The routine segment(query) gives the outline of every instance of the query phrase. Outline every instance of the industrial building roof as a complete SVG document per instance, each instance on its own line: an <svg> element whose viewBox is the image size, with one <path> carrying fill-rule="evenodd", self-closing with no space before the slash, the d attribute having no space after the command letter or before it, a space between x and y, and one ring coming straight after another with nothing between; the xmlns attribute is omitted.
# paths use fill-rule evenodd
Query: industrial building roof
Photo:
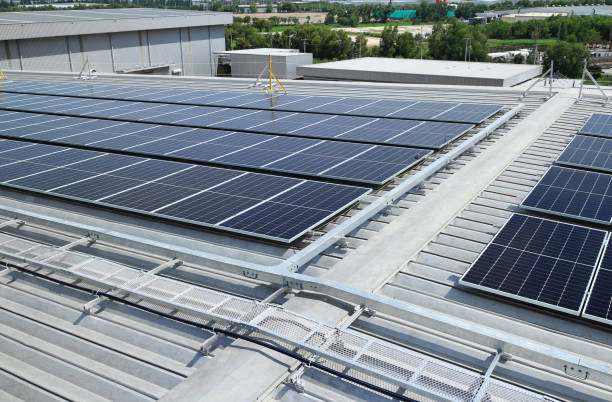
<svg viewBox="0 0 612 402"><path fill-rule="evenodd" d="M295 49L266 48L257 48L253 49L229 50L217 53L237 54L256 55L260 55L285 56L289 56L299 54L299 50Z"/></svg>
<svg viewBox="0 0 612 402"><path fill-rule="evenodd" d="M502 104L505 109L419 166L380 189L336 219L291 246L229 235L0 187L0 235L18 237L15 248L0 247L2 255L21 252L0 275L1 399L50 400L56 398L102 400L109 399L183 401L210 400L389 400L382 391L392 389L396 396L425 400L610 400L612 396L612 337L608 326L461 287L457 283L594 110L608 114L612 108L593 95L576 104L576 89L555 89L552 99L546 100L547 91L535 90L519 101L521 90L509 88L410 85L343 82L289 81L284 84L290 95L332 96ZM99 75L91 85L130 85L147 87L245 91L253 80ZM72 74L8 72L10 80L75 83ZM36 244L56 247L43 252L75 251L75 255L58 260L47 255L42 265L34 259ZM110 265L134 276L131 281L109 282L117 270ZM152 285L172 278L176 302L168 302L169 284ZM366 213L380 200L387 207L371 215ZM194 287L201 289L198 298L180 298L187 292L195 292ZM309 350L320 333L322 348ZM321 241L328 247L311 253ZM146 279L147 289L135 286ZM79 265L91 267L86 273Z"/></svg>
<svg viewBox="0 0 612 402"><path fill-rule="evenodd" d="M298 66L297 73L309 79L338 79L359 81L392 82L415 84L454 85L513 86L541 74L541 66L529 65L453 61L409 59L381 58L368 58L363 58L302 66Z"/></svg>
<svg viewBox="0 0 612 402"><path fill-rule="evenodd" d="M232 13L179 10L136 8L122 9L65 10L41 11L4 12L0 16L0 36L1 40L19 39L114 32L155 29L161 29L185 27L230 24L232 23Z"/></svg>
<svg viewBox="0 0 612 402"><path fill-rule="evenodd" d="M560 5L558 6L534 7L506 10L494 11L490 11L483 13L477 13L478 16L505 15L509 14L540 13L565 13L568 15L589 16L596 15L612 15L612 6L606 5Z"/></svg>

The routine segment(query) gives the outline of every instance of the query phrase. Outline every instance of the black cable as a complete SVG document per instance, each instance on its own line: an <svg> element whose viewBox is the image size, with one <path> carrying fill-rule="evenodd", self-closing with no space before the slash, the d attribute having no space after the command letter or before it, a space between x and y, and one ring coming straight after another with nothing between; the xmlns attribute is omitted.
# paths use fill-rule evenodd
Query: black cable
<svg viewBox="0 0 612 402"><path fill-rule="evenodd" d="M127 305L165 318L196 327L212 332L222 334L227 337L231 338L244 340L272 350L290 357L301 362L310 367L315 368L384 395L404 401L417 402L417 401L396 392L391 391L323 365L319 363L311 361L307 358L297 353L282 347L271 344L263 340L248 335L242 334L226 329L218 328L197 322L184 318L174 316L149 307L143 306L133 302L108 293L102 293L92 289L45 275L10 263L4 263L5 266L64 286L86 292L96 296L105 297L113 301Z"/></svg>

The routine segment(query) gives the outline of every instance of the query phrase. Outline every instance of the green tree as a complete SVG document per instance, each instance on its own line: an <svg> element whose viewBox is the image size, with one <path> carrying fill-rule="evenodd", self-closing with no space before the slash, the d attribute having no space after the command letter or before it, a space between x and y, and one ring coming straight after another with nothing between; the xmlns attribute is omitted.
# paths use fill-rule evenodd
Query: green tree
<svg viewBox="0 0 612 402"><path fill-rule="evenodd" d="M461 23L454 22L444 25L438 24L434 27L433 31L428 40L429 46L429 54L433 59L442 60L464 60L465 54L465 50L466 38L470 38L470 47L469 45L470 60L477 61L486 61L488 58L486 46L487 39L482 25L470 26Z"/></svg>
<svg viewBox="0 0 612 402"><path fill-rule="evenodd" d="M570 43L563 41L559 41L549 47L546 51L544 58L544 70L546 70L550 67L551 61L554 61L554 71L558 72L571 78L577 78L581 75L583 64L585 59L589 59L590 55L589 51L583 44L577 43Z"/></svg>
<svg viewBox="0 0 612 402"><path fill-rule="evenodd" d="M402 34L397 37L396 46L396 52L395 56L398 56L404 58L415 58L419 52L418 39L410 33L407 32Z"/></svg>
<svg viewBox="0 0 612 402"><path fill-rule="evenodd" d="M251 13L256 13L257 11L257 4L255 2L251 2L250 5L250 9Z"/></svg>
<svg viewBox="0 0 612 402"><path fill-rule="evenodd" d="M511 24L500 21L493 21L486 25L486 33L488 38L501 39L510 39L512 35L512 28Z"/></svg>
<svg viewBox="0 0 612 402"><path fill-rule="evenodd" d="M382 57L394 57L396 53L396 48L398 36L398 30L397 26L385 26L381 35L379 55Z"/></svg>
<svg viewBox="0 0 612 402"><path fill-rule="evenodd" d="M568 30L567 25L565 22L561 22L559 26L558 39L564 41L566 41L568 36Z"/></svg>

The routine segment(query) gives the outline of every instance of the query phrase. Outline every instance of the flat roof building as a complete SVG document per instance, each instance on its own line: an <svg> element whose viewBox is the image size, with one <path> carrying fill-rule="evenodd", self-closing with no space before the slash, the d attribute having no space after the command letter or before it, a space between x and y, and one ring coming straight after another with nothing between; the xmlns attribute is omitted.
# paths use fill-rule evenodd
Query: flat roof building
<svg viewBox="0 0 612 402"><path fill-rule="evenodd" d="M214 71L213 52L225 50L224 24L232 24L232 13L226 13L157 9L113 9L10 12L0 14L0 69L78 72L89 62L89 68L99 72L137 72L161 67L167 70L179 70L186 75L211 75Z"/></svg>
<svg viewBox="0 0 612 402"><path fill-rule="evenodd" d="M306 79L343 80L416 84L453 85L505 86L513 86L537 76L541 74L542 68L537 65L530 65L472 62L386 58L367 58L356 59L302 66L297 68L297 74L302 76Z"/></svg>

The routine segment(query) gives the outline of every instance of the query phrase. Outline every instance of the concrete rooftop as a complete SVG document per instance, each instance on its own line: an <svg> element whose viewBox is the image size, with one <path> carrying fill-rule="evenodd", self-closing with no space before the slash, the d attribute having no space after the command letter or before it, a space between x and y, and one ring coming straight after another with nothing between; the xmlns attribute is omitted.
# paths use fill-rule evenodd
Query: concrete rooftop
<svg viewBox="0 0 612 402"><path fill-rule="evenodd" d="M480 85L511 86L525 81L538 75L541 71L541 66L512 64L431 60L383 58L373 58L369 57L356 59L302 66L298 68L298 74L314 79L349 79L361 81L372 81L439 84Z"/></svg>

